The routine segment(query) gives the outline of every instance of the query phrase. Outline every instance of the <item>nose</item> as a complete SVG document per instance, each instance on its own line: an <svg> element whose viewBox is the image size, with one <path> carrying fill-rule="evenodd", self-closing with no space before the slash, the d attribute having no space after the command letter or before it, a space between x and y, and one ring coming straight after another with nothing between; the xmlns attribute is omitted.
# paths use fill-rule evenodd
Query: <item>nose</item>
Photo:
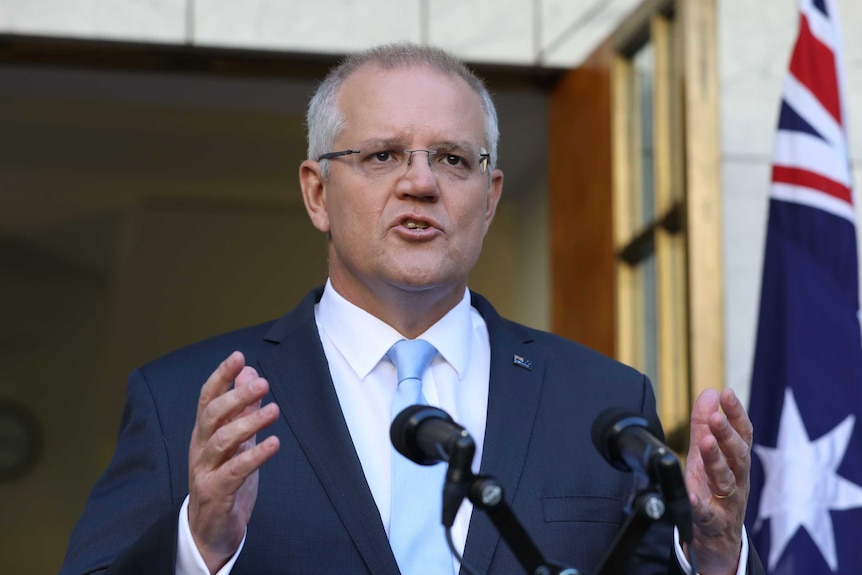
<svg viewBox="0 0 862 575"><path fill-rule="evenodd" d="M399 194L403 196L412 196L423 199L436 198L439 194L437 178L433 169L432 155L437 154L434 150L404 150L407 154L406 171L398 183ZM424 152L426 161L420 156L413 157L416 152Z"/></svg>

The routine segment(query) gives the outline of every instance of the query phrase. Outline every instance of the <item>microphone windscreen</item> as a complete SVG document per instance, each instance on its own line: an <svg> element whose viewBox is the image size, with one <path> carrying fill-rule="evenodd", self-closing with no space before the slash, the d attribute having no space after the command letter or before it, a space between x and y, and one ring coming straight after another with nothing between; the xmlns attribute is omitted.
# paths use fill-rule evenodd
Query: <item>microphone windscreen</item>
<svg viewBox="0 0 862 575"><path fill-rule="evenodd" d="M591 434L593 443L601 455L615 467L619 467L617 462L621 456L617 445L620 435L626 428L634 426L644 428L656 437L660 437L660 432L654 428L646 417L641 414L618 407L611 407L600 413L594 421Z"/></svg>
<svg viewBox="0 0 862 575"><path fill-rule="evenodd" d="M393 445L400 454L421 465L428 465L436 463L438 459L430 458L422 448L417 433L420 425L429 420L439 420L454 423L451 417L443 410L427 405L416 404L406 407L394 419L390 427L390 438Z"/></svg>

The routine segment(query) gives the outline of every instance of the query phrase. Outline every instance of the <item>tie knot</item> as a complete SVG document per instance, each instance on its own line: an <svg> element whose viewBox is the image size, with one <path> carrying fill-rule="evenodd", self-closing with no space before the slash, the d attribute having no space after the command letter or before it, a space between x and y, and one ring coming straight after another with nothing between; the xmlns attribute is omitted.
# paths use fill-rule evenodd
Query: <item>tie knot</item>
<svg viewBox="0 0 862 575"><path fill-rule="evenodd" d="M422 339L408 340L404 339L397 342L391 347L387 354L397 369L398 384L407 379L416 379L421 380L424 372L430 364L437 351L435 347L427 341Z"/></svg>

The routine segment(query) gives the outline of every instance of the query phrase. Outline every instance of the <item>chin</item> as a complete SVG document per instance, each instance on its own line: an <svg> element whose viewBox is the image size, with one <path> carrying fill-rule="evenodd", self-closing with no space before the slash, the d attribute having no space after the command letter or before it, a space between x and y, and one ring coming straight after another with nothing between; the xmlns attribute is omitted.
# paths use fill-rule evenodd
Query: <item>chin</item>
<svg viewBox="0 0 862 575"><path fill-rule="evenodd" d="M419 294L425 292L435 292L440 293L447 292L457 289L461 290L466 284L466 279L458 280L449 277L445 277L415 274L413 275L400 276L397 278L391 278L388 283L406 292Z"/></svg>
<svg viewBox="0 0 862 575"><path fill-rule="evenodd" d="M391 261L388 267L388 283L406 291L417 292L437 290L442 291L452 290L460 286L466 286L467 274L456 269L451 259L435 257L434 258L422 257L419 253L402 259Z"/></svg>
<svg viewBox="0 0 862 575"><path fill-rule="evenodd" d="M395 287L408 292L421 292L434 290L439 284L435 282L414 277L406 278L400 277L396 279L394 277L389 283Z"/></svg>

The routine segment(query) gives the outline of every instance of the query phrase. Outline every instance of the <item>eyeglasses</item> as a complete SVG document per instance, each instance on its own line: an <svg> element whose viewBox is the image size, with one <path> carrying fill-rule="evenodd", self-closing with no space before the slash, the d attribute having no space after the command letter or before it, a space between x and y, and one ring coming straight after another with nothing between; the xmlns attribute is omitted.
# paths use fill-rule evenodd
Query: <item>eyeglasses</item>
<svg viewBox="0 0 862 575"><path fill-rule="evenodd" d="M429 168L436 176L452 181L465 181L487 172L491 156L483 146L478 153L462 145L447 145L435 146L428 149L404 149L397 146L388 145L380 148L371 148L364 151L351 149L326 153L318 157L318 161L347 157L356 171L370 178L382 178L397 175L401 177L406 174L413 162L413 155L419 152L426 153Z"/></svg>

